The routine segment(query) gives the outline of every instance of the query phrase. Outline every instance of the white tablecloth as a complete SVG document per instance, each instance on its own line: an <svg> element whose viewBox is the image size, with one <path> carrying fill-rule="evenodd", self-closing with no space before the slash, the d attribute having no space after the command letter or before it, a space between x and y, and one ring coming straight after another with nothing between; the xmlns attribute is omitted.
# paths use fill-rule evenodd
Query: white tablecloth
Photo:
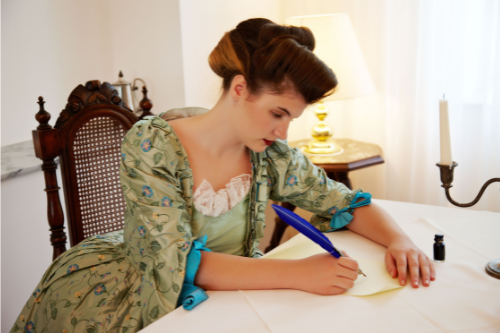
<svg viewBox="0 0 500 333"><path fill-rule="evenodd" d="M437 279L428 287L413 288L408 285L403 288L371 296L359 297L342 295L334 296L321 296L295 290L208 291L209 299L188 312L181 307L141 331L146 333L169 332L361 332L500 332L500 281L485 274L484 267L489 260L500 258L500 214L496 213L377 200L373 200L389 212L419 247L431 258L434 233L445 234L446 252L446 262L437 264ZM328 234L336 246L347 251L353 257L383 261L385 248L349 231Z"/></svg>

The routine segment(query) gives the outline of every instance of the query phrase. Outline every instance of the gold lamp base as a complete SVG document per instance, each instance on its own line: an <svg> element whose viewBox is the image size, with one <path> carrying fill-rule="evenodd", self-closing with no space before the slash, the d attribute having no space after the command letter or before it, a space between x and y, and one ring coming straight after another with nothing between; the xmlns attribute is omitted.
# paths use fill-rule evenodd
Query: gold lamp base
<svg viewBox="0 0 500 333"><path fill-rule="evenodd" d="M326 155L334 155L339 154L344 150L337 144L336 144L332 138L333 134L333 130L331 128L324 120L328 115L328 109L325 107L323 102L320 102L315 109L314 112L319 121L311 130L311 134L313 138L308 144L308 145L302 148L302 151L309 154Z"/></svg>
<svg viewBox="0 0 500 333"><path fill-rule="evenodd" d="M327 141L321 141L314 139L309 142L307 146L303 147L302 150L303 151L310 154L333 155L339 154L344 150L332 140L331 139Z"/></svg>

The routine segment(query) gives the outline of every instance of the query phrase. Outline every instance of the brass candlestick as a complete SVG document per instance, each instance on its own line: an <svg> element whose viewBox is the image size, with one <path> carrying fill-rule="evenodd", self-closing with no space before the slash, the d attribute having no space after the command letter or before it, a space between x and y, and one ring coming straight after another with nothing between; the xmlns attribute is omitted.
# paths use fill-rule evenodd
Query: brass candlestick
<svg viewBox="0 0 500 333"><path fill-rule="evenodd" d="M461 204L453 200L450 195L449 190L452 186L454 172L454 168L459 164L453 161L452 165L443 165L438 163L436 164L440 169L440 171L442 186L445 190L446 196L449 202L456 206L461 207L470 207L476 204L479 200L483 194L486 188L491 184L495 182L500 182L500 178L493 178L487 181L482 187L480 191L476 197L472 202L465 204ZM500 259L499 259L489 261L485 268L486 272L490 275L500 280Z"/></svg>

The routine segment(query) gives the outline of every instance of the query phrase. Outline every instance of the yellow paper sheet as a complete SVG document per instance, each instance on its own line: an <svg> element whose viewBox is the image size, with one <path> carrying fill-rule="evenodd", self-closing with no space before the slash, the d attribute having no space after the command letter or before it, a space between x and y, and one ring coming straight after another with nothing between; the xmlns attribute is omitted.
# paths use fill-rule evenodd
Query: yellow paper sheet
<svg viewBox="0 0 500 333"><path fill-rule="evenodd" d="M347 290L345 295L360 296L365 296L403 287L398 284L398 279L393 279L388 273L385 267L385 263L357 258L353 258L358 262L360 268L366 276L358 275L353 288ZM308 239L305 239L300 242L290 247L266 255L261 259L302 259L320 253L326 253L325 250L315 243Z"/></svg>

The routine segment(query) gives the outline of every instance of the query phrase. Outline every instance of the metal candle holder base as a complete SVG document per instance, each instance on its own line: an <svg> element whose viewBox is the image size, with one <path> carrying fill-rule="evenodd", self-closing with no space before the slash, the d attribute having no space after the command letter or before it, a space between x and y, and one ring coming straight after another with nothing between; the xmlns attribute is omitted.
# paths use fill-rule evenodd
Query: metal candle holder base
<svg viewBox="0 0 500 333"><path fill-rule="evenodd" d="M461 204L453 200L450 195L449 190L452 186L454 172L454 168L458 166L458 163L454 162L453 161L452 165L443 165L438 163L436 164L440 169L440 171L442 186L445 190L446 196L449 202L456 206L461 207L470 207L476 204L479 200L483 194L486 188L492 183L496 182L500 182L500 178L493 178L487 181L482 187L479 193L475 199L471 202L466 204ZM488 274L500 280L500 259L495 259L497 260L492 260L486 265L485 269Z"/></svg>

